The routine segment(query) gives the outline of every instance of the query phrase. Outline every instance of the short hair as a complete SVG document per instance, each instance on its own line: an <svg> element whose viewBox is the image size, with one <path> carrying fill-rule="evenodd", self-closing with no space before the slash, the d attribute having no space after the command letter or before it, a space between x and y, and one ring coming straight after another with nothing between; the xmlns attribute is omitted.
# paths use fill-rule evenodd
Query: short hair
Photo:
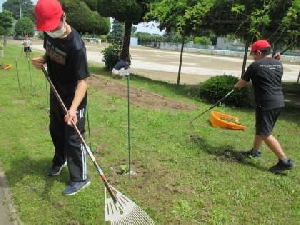
<svg viewBox="0 0 300 225"><path fill-rule="evenodd" d="M264 55L270 55L271 53L271 47L266 47L268 48L264 48L260 50Z"/></svg>

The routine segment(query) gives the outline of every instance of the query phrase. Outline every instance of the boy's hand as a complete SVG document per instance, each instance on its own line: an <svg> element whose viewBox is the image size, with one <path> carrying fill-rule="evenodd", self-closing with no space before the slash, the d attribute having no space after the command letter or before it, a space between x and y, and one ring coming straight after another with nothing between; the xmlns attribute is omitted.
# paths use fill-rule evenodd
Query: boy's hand
<svg viewBox="0 0 300 225"><path fill-rule="evenodd" d="M274 56L273 57L274 59L279 60L280 60L280 55L281 57L280 52L276 52Z"/></svg>
<svg viewBox="0 0 300 225"><path fill-rule="evenodd" d="M46 60L44 56L38 56L40 57L36 57L32 58L32 64L35 68L39 69L43 68L42 67L46 62Z"/></svg>

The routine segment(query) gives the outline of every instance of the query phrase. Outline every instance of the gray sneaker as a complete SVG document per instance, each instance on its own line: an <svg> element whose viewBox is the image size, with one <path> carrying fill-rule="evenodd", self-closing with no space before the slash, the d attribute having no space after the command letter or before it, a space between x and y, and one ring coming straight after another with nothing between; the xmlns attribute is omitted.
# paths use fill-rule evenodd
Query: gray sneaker
<svg viewBox="0 0 300 225"><path fill-rule="evenodd" d="M242 155L246 157L251 157L259 159L262 157L262 152L258 150L254 150L252 149L248 151L241 152Z"/></svg>
<svg viewBox="0 0 300 225"><path fill-rule="evenodd" d="M64 189L63 194L68 195L74 195L85 188L90 185L90 180L88 179L84 180L86 181L76 182L71 182L69 186L67 186L65 190Z"/></svg>
<svg viewBox="0 0 300 225"><path fill-rule="evenodd" d="M65 167L67 165L66 162L64 164L60 166L56 166L52 165L48 172L48 176L58 176L61 172L64 166Z"/></svg>

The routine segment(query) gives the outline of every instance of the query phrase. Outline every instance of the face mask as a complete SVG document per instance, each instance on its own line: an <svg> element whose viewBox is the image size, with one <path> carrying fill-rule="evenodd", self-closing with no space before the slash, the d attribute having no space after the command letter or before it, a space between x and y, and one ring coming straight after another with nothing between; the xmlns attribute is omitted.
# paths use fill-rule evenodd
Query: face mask
<svg viewBox="0 0 300 225"><path fill-rule="evenodd" d="M59 38L64 35L64 34L66 31L65 21L64 19L62 27L60 29L53 32L46 32L50 37L55 38Z"/></svg>

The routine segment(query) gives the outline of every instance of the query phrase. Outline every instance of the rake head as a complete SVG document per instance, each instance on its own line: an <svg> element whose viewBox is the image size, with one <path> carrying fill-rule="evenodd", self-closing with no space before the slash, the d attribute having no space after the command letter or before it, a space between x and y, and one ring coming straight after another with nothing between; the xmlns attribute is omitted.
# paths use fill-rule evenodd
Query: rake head
<svg viewBox="0 0 300 225"><path fill-rule="evenodd" d="M153 225L155 224L153 220L149 217L145 211L144 211L132 201L120 192L116 190L116 189L112 187L113 191L116 193L117 201L115 203L111 197L107 198L107 191L105 187L105 221L111 222L112 225Z"/></svg>

